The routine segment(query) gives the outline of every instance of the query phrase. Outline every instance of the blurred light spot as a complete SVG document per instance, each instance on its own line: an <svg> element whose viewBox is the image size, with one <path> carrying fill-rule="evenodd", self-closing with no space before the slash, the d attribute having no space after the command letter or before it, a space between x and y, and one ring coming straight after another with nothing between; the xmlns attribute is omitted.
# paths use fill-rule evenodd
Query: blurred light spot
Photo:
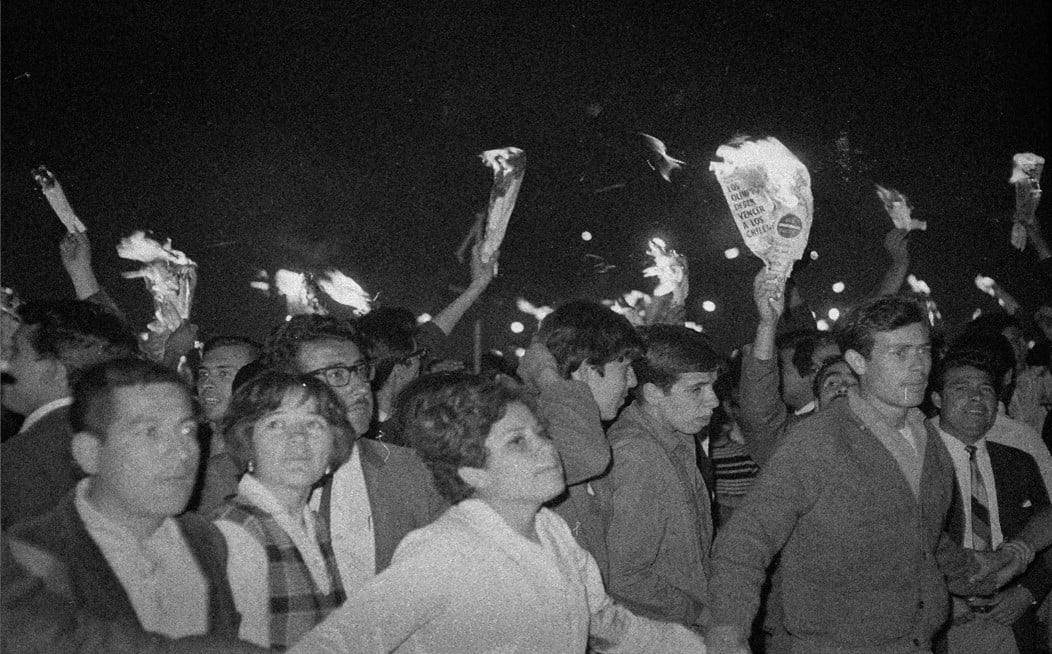
<svg viewBox="0 0 1052 654"><path fill-rule="evenodd" d="M832 289L834 293L842 293L845 289L845 283L838 281L832 285Z"/></svg>
<svg viewBox="0 0 1052 654"><path fill-rule="evenodd" d="M525 348L520 347L515 349L515 355L520 358L524 356L526 352Z"/></svg>
<svg viewBox="0 0 1052 654"><path fill-rule="evenodd" d="M417 324L423 324L432 320L432 316L427 312L421 314L416 318Z"/></svg>
<svg viewBox="0 0 1052 654"><path fill-rule="evenodd" d="M972 320L976 319L982 315L982 311L980 308L976 308L972 315Z"/></svg>
<svg viewBox="0 0 1052 654"><path fill-rule="evenodd" d="M810 256L811 260L816 260L819 258L819 254L814 250L810 251Z"/></svg>
<svg viewBox="0 0 1052 654"><path fill-rule="evenodd" d="M684 322L684 326L695 331L699 332L704 333L703 327L699 324L691 321Z"/></svg>
<svg viewBox="0 0 1052 654"><path fill-rule="evenodd" d="M1036 343L1036 341L1034 340L1029 340L1027 346L1028 344L1028 349L1032 349L1035 347Z"/></svg>
<svg viewBox="0 0 1052 654"><path fill-rule="evenodd" d="M835 321L840 317L840 313L839 309L834 307L828 311L828 316L830 320Z"/></svg>
<svg viewBox="0 0 1052 654"><path fill-rule="evenodd" d="M709 312L713 312L716 310L716 306L714 302L707 300L703 302L702 307L705 311Z"/></svg>
<svg viewBox="0 0 1052 654"><path fill-rule="evenodd" d="M816 322L816 326L819 331L829 331L830 327L829 323L825 319L821 319Z"/></svg>
<svg viewBox="0 0 1052 654"><path fill-rule="evenodd" d="M525 328L524 323L517 321L510 323L510 329L512 333L519 334L524 332Z"/></svg>
<svg viewBox="0 0 1052 654"><path fill-rule="evenodd" d="M740 250L737 248L730 248L726 250L725 249L724 254L727 259L733 259L737 258L740 254Z"/></svg>
<svg viewBox="0 0 1052 654"><path fill-rule="evenodd" d="M582 240L587 242L592 240L592 236L591 232L587 231L583 231L581 234L581 238Z"/></svg>

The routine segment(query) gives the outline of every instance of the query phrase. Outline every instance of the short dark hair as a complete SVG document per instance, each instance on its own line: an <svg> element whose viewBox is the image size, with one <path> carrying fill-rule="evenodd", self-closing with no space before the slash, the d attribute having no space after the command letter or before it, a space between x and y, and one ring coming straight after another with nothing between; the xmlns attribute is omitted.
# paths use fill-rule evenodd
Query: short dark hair
<svg viewBox="0 0 1052 654"><path fill-rule="evenodd" d="M835 343L832 333L809 329L798 329L785 332L779 335L776 340L776 346L779 352L788 350L792 351L791 361L799 376L805 377L815 372L819 364L813 361L815 351L821 346Z"/></svg>
<svg viewBox="0 0 1052 654"><path fill-rule="evenodd" d="M254 456L253 430L257 421L266 414L279 408L289 392L302 393L306 399L314 399L319 413L333 429L333 447L329 462L333 470L349 458L354 438L354 431L346 417L344 409L339 400L325 383L313 377L286 372L269 370L252 378L234 391L228 408L221 421L221 430L229 453L243 473Z"/></svg>
<svg viewBox="0 0 1052 654"><path fill-rule="evenodd" d="M1004 371L998 362L996 355L987 350L970 348L955 349L951 348L936 366L934 373L930 378L930 391L941 393L944 386L946 373L951 370L966 367L971 367L979 370L988 376L998 397L1000 396Z"/></svg>
<svg viewBox="0 0 1052 654"><path fill-rule="evenodd" d="M158 384L172 384L184 390L193 410L195 418L199 417L199 408L193 394L181 376L175 371L157 363L142 359L125 357L102 362L87 369L80 374L72 390L72 403L69 414L70 424L74 432L88 432L103 440L107 430L112 423L114 412L114 393L117 389Z"/></svg>
<svg viewBox="0 0 1052 654"><path fill-rule="evenodd" d="M366 356L369 349L368 339L352 322L326 315L312 314L300 314L274 328L266 337L260 359L261 365L272 369L296 372L296 360L302 344L331 339L350 341Z"/></svg>
<svg viewBox="0 0 1052 654"><path fill-rule="evenodd" d="M232 347L236 346L243 347L249 350L253 358L257 358L260 354L261 350L261 345L254 340L248 337L232 335L219 335L211 338L205 341L201 350L202 356L215 349L222 347Z"/></svg>
<svg viewBox="0 0 1052 654"><path fill-rule="evenodd" d="M566 379L583 364L601 367L610 362L621 358L634 359L643 353L642 341L629 321L623 316L596 302L579 300L565 303L543 319L536 338L547 347L556 360L560 375Z"/></svg>
<svg viewBox="0 0 1052 654"><path fill-rule="evenodd" d="M100 305L92 302L75 300L31 301L20 306L18 313L22 325L35 327L29 333L30 342L39 356L57 360L65 366L71 388L79 374L93 365L106 360L136 356L139 352L137 339L119 318Z"/></svg>
<svg viewBox="0 0 1052 654"><path fill-rule="evenodd" d="M829 357L822 361L815 372L812 382L812 393L815 399L820 397L820 392L825 380L829 377L831 369L835 364L842 363L846 364L846 360L843 355L838 355ZM856 373L848 366L850 373L857 377Z"/></svg>
<svg viewBox="0 0 1052 654"><path fill-rule="evenodd" d="M632 364L638 384L637 389L641 389L646 383L652 383L665 393L672 387L683 373L716 371L721 367L722 359L715 351L706 335L681 325L658 324L641 328L639 332L645 347L645 353L640 357L635 359Z"/></svg>
<svg viewBox="0 0 1052 654"><path fill-rule="evenodd" d="M462 467L483 468L487 461L486 439L495 423L503 418L510 403L519 402L534 410L533 404L525 390L514 382L502 377L489 378L465 372L447 372L421 376L409 384L399 395L397 413L403 436L419 454L433 475L436 488L452 505L472 496L475 490L460 478L457 470Z"/></svg>
<svg viewBox="0 0 1052 654"><path fill-rule="evenodd" d="M951 342L947 354L951 351L958 350L977 350L986 352L992 358L992 363L996 366L998 379L1003 379L1005 374L1015 369L1016 362L1014 349L1007 337L1003 335L1000 329L985 327L970 322Z"/></svg>
<svg viewBox="0 0 1052 654"><path fill-rule="evenodd" d="M837 321L834 332L836 341L842 354L852 349L868 360L871 355L876 333L892 331L913 324L921 324L930 330L930 326L924 309L915 300L902 296L884 296L868 300L853 308Z"/></svg>
<svg viewBox="0 0 1052 654"><path fill-rule="evenodd" d="M372 311L357 320L357 325L365 335L369 342L368 356L373 362L375 371L372 383L374 391L382 388L396 365L402 361L416 350L416 323L410 311L396 307L384 307Z"/></svg>

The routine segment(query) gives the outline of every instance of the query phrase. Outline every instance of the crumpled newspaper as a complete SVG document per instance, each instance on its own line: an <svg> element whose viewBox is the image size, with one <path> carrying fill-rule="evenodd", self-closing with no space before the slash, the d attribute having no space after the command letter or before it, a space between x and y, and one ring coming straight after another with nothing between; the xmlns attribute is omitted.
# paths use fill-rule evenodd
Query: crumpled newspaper
<svg viewBox="0 0 1052 654"><path fill-rule="evenodd" d="M653 291L653 296L657 297L672 294L674 303L684 304L689 291L689 279L687 273L687 258L672 249L668 248L664 240L658 237L654 237L649 241L647 254L652 258L654 263L642 271L644 277L658 277L658 285Z"/></svg>
<svg viewBox="0 0 1052 654"><path fill-rule="evenodd" d="M1015 185L1016 193L1016 207L1010 239L1011 244L1021 251L1025 249L1027 241L1027 227L1036 224L1036 211L1041 198L1040 178L1043 170L1044 158L1033 153L1018 153L1013 156L1013 173L1008 182Z"/></svg>
<svg viewBox="0 0 1052 654"><path fill-rule="evenodd" d="M486 264L490 261L501 245L524 177L526 160L524 151L514 146L481 152L479 156L482 161L493 170L493 184L490 195L484 236L480 248L480 257Z"/></svg>
<svg viewBox="0 0 1052 654"><path fill-rule="evenodd" d="M197 265L182 252L172 248L172 242L169 238L163 244L148 236L141 229L120 240L116 252L121 258L142 262L142 268L121 274L126 279L143 278L153 298L155 309L154 319L147 326L152 333L165 336L176 330L182 322L189 319L194 292L197 280Z"/></svg>
<svg viewBox="0 0 1052 654"><path fill-rule="evenodd" d="M722 158L722 162L710 162L710 167L720 183L733 218L746 244L754 254L763 260L767 268L784 279L788 278L796 261L802 257L807 244L813 215L813 199L809 172L796 156L778 140L772 137L756 140L742 135L716 149L716 156Z"/></svg>

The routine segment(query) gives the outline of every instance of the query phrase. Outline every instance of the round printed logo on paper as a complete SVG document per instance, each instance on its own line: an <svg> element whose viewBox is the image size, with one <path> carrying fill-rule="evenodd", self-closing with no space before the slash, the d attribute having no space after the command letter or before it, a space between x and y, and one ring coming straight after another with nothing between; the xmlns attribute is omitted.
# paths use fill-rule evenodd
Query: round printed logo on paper
<svg viewBox="0 0 1052 654"><path fill-rule="evenodd" d="M799 234L802 230L802 222L800 218L792 214L787 214L778 221L777 227L777 231L780 236L784 238L792 238Z"/></svg>

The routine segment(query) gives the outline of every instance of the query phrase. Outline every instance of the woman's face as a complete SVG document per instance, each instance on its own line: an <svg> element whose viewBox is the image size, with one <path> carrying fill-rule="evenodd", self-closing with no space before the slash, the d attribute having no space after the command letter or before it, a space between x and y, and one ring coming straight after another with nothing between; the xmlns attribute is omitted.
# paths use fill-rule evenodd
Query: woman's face
<svg viewBox="0 0 1052 654"><path fill-rule="evenodd" d="M507 405L505 415L493 425L485 441L487 460L484 468L474 470L479 473L474 481L475 496L484 501L542 503L559 494L565 487L561 463L554 444L529 408L517 401Z"/></svg>
<svg viewBox="0 0 1052 654"><path fill-rule="evenodd" d="M254 465L253 476L269 488L287 488L301 490L311 487L322 476L328 466L333 446L333 429L325 418L319 414L316 400L307 396L304 392L290 389L277 409L259 418L253 427Z"/></svg>

